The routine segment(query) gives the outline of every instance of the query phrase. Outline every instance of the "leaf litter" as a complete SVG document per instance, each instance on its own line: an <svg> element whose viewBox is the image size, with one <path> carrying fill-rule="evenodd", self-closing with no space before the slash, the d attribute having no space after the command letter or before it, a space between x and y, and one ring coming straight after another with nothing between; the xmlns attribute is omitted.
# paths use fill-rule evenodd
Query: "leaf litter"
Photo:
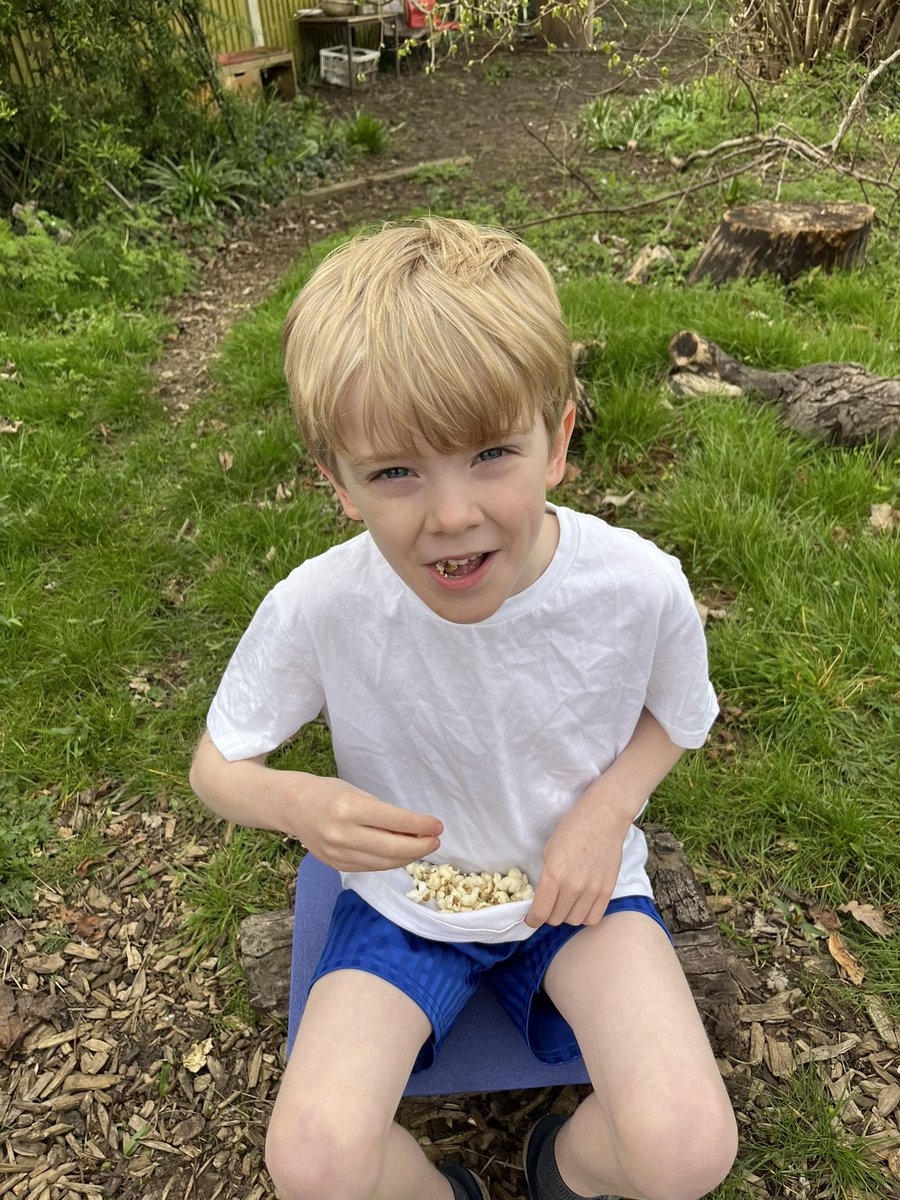
<svg viewBox="0 0 900 1200"><path fill-rule="evenodd" d="M246 1022L225 1013L232 977L211 958L188 970L194 947L180 945L177 936L184 914L180 893L182 871L212 850L168 812L141 813L141 800L107 796L109 837L117 844L115 854L97 860L61 894L43 887L32 915L0 925L0 1124L6 1135L6 1153L0 1164L0 1197L40 1200L103 1196L129 1200L266 1200L275 1196L262 1157L265 1131L283 1065L285 1020L268 1014ZM718 1060L742 1128L754 1130L768 1109L770 1089L785 1087L798 1071L815 1071L847 1134L859 1138L884 1174L886 1196L900 1193L900 1041L884 1002L867 994L851 1012L830 986L854 959L846 947L835 957L837 932L811 934L813 901L739 902L708 886L710 904L735 932L728 963L740 997L734 1029L716 1044ZM404 1099L398 1115L434 1162L453 1157L473 1167L488 1181L494 1200L524 1200L521 1146L531 1122L544 1111L572 1112L589 1089L571 1086L483 1095ZM783 1200L760 1179L751 1186L760 1200ZM88 820L83 804L73 824Z"/></svg>

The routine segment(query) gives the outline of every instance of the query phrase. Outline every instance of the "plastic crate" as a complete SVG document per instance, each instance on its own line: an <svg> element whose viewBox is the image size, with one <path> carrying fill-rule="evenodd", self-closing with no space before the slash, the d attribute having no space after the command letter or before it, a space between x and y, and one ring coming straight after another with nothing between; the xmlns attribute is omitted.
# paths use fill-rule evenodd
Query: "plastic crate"
<svg viewBox="0 0 900 1200"><path fill-rule="evenodd" d="M356 88L368 87L374 79L377 72L381 51L352 47L352 57L348 63L348 49L344 46L336 46L320 50L320 73L323 81L338 86L351 87L351 70L353 71L352 86Z"/></svg>

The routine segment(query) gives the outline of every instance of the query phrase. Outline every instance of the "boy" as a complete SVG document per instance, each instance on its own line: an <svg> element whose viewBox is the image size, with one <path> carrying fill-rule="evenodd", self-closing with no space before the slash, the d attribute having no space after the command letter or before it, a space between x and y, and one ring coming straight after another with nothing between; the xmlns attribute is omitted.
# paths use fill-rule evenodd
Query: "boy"
<svg viewBox="0 0 900 1200"><path fill-rule="evenodd" d="M613 1195L651 1200L685 1200L707 1194L728 1172L736 1150L734 1117L690 993L656 909L644 867L645 842L633 822L685 747L701 746L716 713L699 618L677 562L633 533L546 503L546 492L561 481L574 420L572 350L550 276L535 255L509 234L450 220L426 220L352 241L323 262L293 304L285 333L286 374L300 432L350 518L367 531L301 565L264 600L233 656L214 700L190 776L199 797L228 820L286 832L343 874L344 887L276 1102L267 1140L267 1163L282 1200L476 1200L488 1193L474 1173L450 1163L434 1168L393 1116L411 1070L429 1063L484 967L536 1056L552 1063L583 1054L595 1091L568 1121L548 1114L531 1131L524 1156L531 1200ZM411 903L405 864L425 858L467 871L523 869L536 884L533 899L457 915ZM339 779L266 767L266 756L323 710L331 730Z"/></svg>

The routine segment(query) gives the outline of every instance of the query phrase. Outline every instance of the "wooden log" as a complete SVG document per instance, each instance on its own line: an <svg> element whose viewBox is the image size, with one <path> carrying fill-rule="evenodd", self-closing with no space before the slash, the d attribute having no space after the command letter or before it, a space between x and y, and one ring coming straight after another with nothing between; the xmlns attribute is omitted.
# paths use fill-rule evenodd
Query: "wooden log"
<svg viewBox="0 0 900 1200"><path fill-rule="evenodd" d="M278 911L251 915L242 920L239 927L239 951L251 1007L261 1011L286 1013L289 992L293 923L293 910Z"/></svg>
<svg viewBox="0 0 900 1200"><path fill-rule="evenodd" d="M669 830L660 825L646 824L642 827L648 843L647 872L652 884L657 907L672 935L674 947L711 1040L717 1050L735 1049L736 1037L738 992L728 964L728 954L703 890L686 858L682 847Z"/></svg>
<svg viewBox="0 0 900 1200"><path fill-rule="evenodd" d="M732 1046L735 1037L738 993L730 971L726 949L702 889L677 840L662 825L644 825L649 850L648 869L660 913L672 934L675 948L710 1037L718 1049ZM286 1013L289 989L292 928L292 910L250 915L240 923L239 950L251 1007L265 1012Z"/></svg>
<svg viewBox="0 0 900 1200"><path fill-rule="evenodd" d="M797 434L835 444L858 445L873 439L886 444L900 435L900 379L875 376L858 363L817 363L789 371L770 372L749 367L727 354L716 344L691 331L680 331L671 338L668 349L671 366L669 385L678 395L694 395L716 391L734 395L742 394L754 402L776 404L782 421Z"/></svg>
<svg viewBox="0 0 900 1200"><path fill-rule="evenodd" d="M766 202L727 210L688 278L689 284L707 278L716 284L732 279L771 273L788 282L815 266L829 272L836 268L846 269L863 260L869 231L876 209L863 203L828 202L816 204Z"/></svg>

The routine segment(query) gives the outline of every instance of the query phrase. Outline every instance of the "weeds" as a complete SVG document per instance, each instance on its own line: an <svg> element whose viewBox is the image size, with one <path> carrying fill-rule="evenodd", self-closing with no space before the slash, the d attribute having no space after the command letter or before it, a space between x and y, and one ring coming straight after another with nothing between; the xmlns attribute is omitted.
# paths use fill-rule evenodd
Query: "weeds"
<svg viewBox="0 0 900 1200"><path fill-rule="evenodd" d="M244 190L252 184L251 177L234 163L213 150L203 159L197 157L192 149L179 163L165 156L160 162L147 164L143 179L151 191L151 197L163 211L188 221L212 225L225 207L239 213L242 205L250 202Z"/></svg>
<svg viewBox="0 0 900 1200"><path fill-rule="evenodd" d="M210 955L223 954L226 960L233 961L236 943L234 935L240 920L250 914L284 907L287 881L293 879L300 848L255 830L238 829L209 866L200 870L188 869L182 893L187 913L178 939L195 950L184 966L189 971Z"/></svg>
<svg viewBox="0 0 900 1200"><path fill-rule="evenodd" d="M387 129L382 121L361 109L357 109L352 118L348 118L342 127L342 133L348 145L365 153L374 155L382 152L386 146L388 141Z"/></svg>
<svg viewBox="0 0 900 1200"><path fill-rule="evenodd" d="M52 821L55 805L49 796L32 795L23 800L19 793L16 779L0 776L0 910L26 913L31 910L38 858L44 845L53 837L55 830Z"/></svg>
<svg viewBox="0 0 900 1200"><path fill-rule="evenodd" d="M817 1072L812 1067L796 1072L783 1090L771 1091L767 1104L760 1098L761 1117L756 1124L752 1144L746 1152L745 1169L762 1174L777 1194L788 1194L785 1189L793 1189L797 1180L803 1180L806 1195L842 1197L882 1195L885 1184L884 1178L868 1156L863 1141L846 1131L839 1116L844 1097L830 1098Z"/></svg>

